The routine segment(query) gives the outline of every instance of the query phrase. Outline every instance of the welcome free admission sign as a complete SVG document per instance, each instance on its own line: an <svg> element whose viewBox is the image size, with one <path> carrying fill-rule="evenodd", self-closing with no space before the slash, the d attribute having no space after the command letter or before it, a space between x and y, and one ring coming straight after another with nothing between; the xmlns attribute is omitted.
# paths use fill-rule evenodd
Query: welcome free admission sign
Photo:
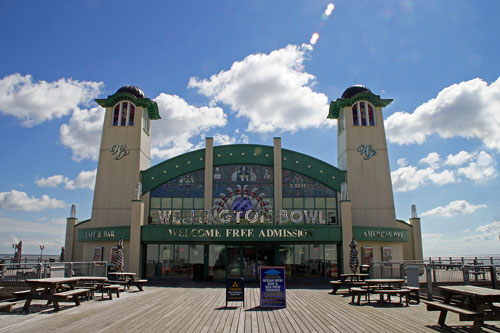
<svg viewBox="0 0 500 333"><path fill-rule="evenodd" d="M281 266L271 266L267 267L259 267L260 293L260 306L263 307L286 308L286 298L285 275L285 267Z"/></svg>

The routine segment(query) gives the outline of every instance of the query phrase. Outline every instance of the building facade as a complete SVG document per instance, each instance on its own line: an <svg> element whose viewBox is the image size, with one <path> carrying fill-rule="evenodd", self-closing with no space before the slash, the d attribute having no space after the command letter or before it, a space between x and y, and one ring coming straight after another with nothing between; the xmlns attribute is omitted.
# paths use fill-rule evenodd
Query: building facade
<svg viewBox="0 0 500 333"><path fill-rule="evenodd" d="M331 103L328 118L337 120L338 168L308 155L281 148L281 138L274 138L272 146L247 144L213 146L213 138L207 138L205 148L180 155L150 167L151 147L150 122L160 118L157 105L135 87L123 87L106 99L97 99L97 103L106 108L91 219L80 222L73 214L67 221L66 244L67 260L104 260L111 262L119 239L124 240L125 268L151 280L172 279L223 280L229 277L243 277L249 280L256 279L259 265L284 265L287 279L331 278L349 270L349 245L353 238L357 240L361 263L384 260L422 259L420 220L414 215L408 223L396 219L382 111L392 100L382 99L363 86L354 86L347 89L341 97Z"/></svg>

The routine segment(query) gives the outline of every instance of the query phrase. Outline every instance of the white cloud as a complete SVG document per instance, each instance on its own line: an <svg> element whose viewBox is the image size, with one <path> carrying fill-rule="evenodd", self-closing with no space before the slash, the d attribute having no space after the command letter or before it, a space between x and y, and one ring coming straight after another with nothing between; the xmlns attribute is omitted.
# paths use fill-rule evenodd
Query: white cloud
<svg viewBox="0 0 500 333"><path fill-rule="evenodd" d="M70 190L87 188L93 190L95 185L95 181L97 170L98 169L94 169L94 170L80 172L77 177L73 180L67 180L65 186L66 189L70 189Z"/></svg>
<svg viewBox="0 0 500 333"><path fill-rule="evenodd" d="M68 124L61 125L60 132L60 139L63 144L71 149L72 153L72 159L76 161L80 161L84 159L88 159L97 160L98 156L105 110L101 107L96 107L89 110L83 109L82 110L78 109L73 112Z"/></svg>
<svg viewBox="0 0 500 333"><path fill-rule="evenodd" d="M428 156L424 158L419 161L419 164L425 164L429 165L432 169L437 169L439 168L440 156L438 153L434 152L430 153L429 152Z"/></svg>
<svg viewBox="0 0 500 333"><path fill-rule="evenodd" d="M395 192L404 192L414 190L422 186L427 183L434 171L432 168L421 169L419 170L414 166L405 166L407 167L402 167L392 172L391 173L392 182L393 186Z"/></svg>
<svg viewBox="0 0 500 333"><path fill-rule="evenodd" d="M475 233L472 234L463 238L462 241L469 242L479 241L477 242L493 241L498 242L500 234L500 221L494 221L485 225L481 225L475 229ZM477 245L481 246L480 244Z"/></svg>
<svg viewBox="0 0 500 333"><path fill-rule="evenodd" d="M458 200L451 202L445 206L439 206L435 208L425 212L420 215L423 216L433 216L452 217L470 214L481 208L485 208L488 206L484 204L477 205L473 205L464 200Z"/></svg>
<svg viewBox="0 0 500 333"><path fill-rule="evenodd" d="M237 129L234 136L230 136L226 134L224 134L216 133L213 137L215 146L216 145L226 145L240 143L248 143L248 136L244 134L240 134L238 138L239 131Z"/></svg>
<svg viewBox="0 0 500 333"><path fill-rule="evenodd" d="M466 163L476 155L475 153L470 153L465 151L461 151L455 155L451 154L447 156L447 159L444 164L447 165L456 166L460 166Z"/></svg>
<svg viewBox="0 0 500 333"><path fill-rule="evenodd" d="M443 185L462 182L460 181L469 180L479 184L497 177L496 165L496 161L485 151L470 153L463 151L455 155L449 155L444 164L437 153L431 153L426 157L420 160L418 164L428 164L429 168L419 169L415 166L407 165L406 159L399 159L397 164L401 167L391 173L393 187L395 192L404 192L414 190L428 184ZM466 161L470 163L466 166L457 169L457 166L463 165ZM451 166L447 169L442 169L443 166Z"/></svg>
<svg viewBox="0 0 500 333"><path fill-rule="evenodd" d="M397 165L401 167L404 167L408 165L408 162L406 158L399 158L397 161Z"/></svg>
<svg viewBox="0 0 500 333"><path fill-rule="evenodd" d="M293 132L302 129L323 126L333 126L333 122L326 121L325 116L328 110L328 99L326 95L312 91L315 77L308 73L301 71L308 52L313 48L309 45L289 45L284 48L273 51L268 54L251 54L241 61L233 63L230 69L211 76L209 79L200 79L192 77L189 82L188 87L198 89L198 92L210 98L213 104L220 102L229 105L236 114L236 117L244 117L250 119L247 130L263 133L280 130Z"/></svg>
<svg viewBox="0 0 500 333"><path fill-rule="evenodd" d="M226 125L227 121L226 116L221 108L204 106L198 107L190 105L184 100L178 96L161 93L155 100L158 104L162 119L153 121L152 124L152 153L154 157L161 158L169 158L186 152L195 148L200 147L200 145L195 146L190 140L194 137L202 134L212 128Z"/></svg>
<svg viewBox="0 0 500 333"><path fill-rule="evenodd" d="M76 178L72 180L62 175L56 175L45 178L42 178L35 181L36 184L41 187L50 187L54 188L61 184L65 184L65 188L70 190L87 188L93 190L95 185L95 181L97 169L93 170L80 172Z"/></svg>
<svg viewBox="0 0 500 333"><path fill-rule="evenodd" d="M457 182L457 180L453 171L449 170L444 170L441 172L433 172L428 175L430 181L435 184L438 185L443 185L455 183Z"/></svg>
<svg viewBox="0 0 500 333"><path fill-rule="evenodd" d="M432 99L416 108L413 113L397 112L388 117L385 123L386 132L389 141L394 143L403 144L423 143L429 135L436 134L443 138L462 137L467 139L478 138L488 147L500 152L500 112L500 77L489 85L481 79L475 79L450 86L439 92L436 98Z"/></svg>
<svg viewBox="0 0 500 333"><path fill-rule="evenodd" d="M45 194L40 198L30 197L24 192L13 190L9 191L11 192L0 192L0 209L14 210L23 211L38 211L48 209L53 209L62 208L67 206L63 201L51 198Z"/></svg>
<svg viewBox="0 0 500 333"><path fill-rule="evenodd" d="M469 163L468 167L458 168L458 174L464 175L465 177L478 183L482 183L497 176L497 173L495 168L496 162L488 153L482 151L476 155L476 160Z"/></svg>
<svg viewBox="0 0 500 333"><path fill-rule="evenodd" d="M79 105L85 105L98 96L103 85L102 82L79 81L62 78L57 81L51 82L41 81L33 82L31 75L22 76L20 73L12 74L0 79L0 112L17 118L21 120L23 125L27 127L31 127L54 118L60 118L68 114L73 110L77 110Z"/></svg>
<svg viewBox="0 0 500 333"><path fill-rule="evenodd" d="M34 182L39 186L42 187L55 188L62 183L66 182L67 178L62 175L56 175L45 178L38 179Z"/></svg>

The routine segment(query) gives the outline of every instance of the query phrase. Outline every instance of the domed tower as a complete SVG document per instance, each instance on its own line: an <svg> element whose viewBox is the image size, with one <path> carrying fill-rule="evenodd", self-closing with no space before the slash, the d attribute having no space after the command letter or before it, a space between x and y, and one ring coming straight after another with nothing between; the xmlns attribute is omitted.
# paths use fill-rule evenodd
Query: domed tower
<svg viewBox="0 0 500 333"><path fill-rule="evenodd" d="M123 86L106 99L96 99L97 104L105 108L105 115L102 133L92 211L91 222L93 228L116 226L129 226L131 219L130 214L131 202L135 197L135 188L140 179L140 171L150 167L151 153L151 136L150 120L160 119L157 103L147 98L142 90L133 86Z"/></svg>
<svg viewBox="0 0 500 333"><path fill-rule="evenodd" d="M331 102L328 118L337 119L337 125L338 137L337 141L338 161L338 167L347 171L347 188L348 198L352 204L352 227L395 227L396 223L393 194L390 172L386 138L382 112L382 108L390 104L393 99L382 99L377 95L373 94L367 87L360 85L354 85L345 90L340 99Z"/></svg>

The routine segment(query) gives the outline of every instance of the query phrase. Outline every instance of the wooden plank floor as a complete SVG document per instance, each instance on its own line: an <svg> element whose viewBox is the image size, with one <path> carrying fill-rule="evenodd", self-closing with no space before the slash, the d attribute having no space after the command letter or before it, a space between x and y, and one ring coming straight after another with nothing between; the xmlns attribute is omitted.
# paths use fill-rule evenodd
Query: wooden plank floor
<svg viewBox="0 0 500 333"><path fill-rule="evenodd" d="M287 308L268 310L259 308L259 289L248 287L245 291L245 308L241 302L230 303L225 308L225 288L216 288L146 287L144 292L133 291L121 293L119 298L114 297L113 300L103 300L99 297L92 301L82 302L82 306L74 306L74 303L61 303L61 311L55 313L52 307L40 302L34 302L28 313L22 311L23 302L18 302L12 313L0 313L0 332L159 332L345 332L349 333L368 332L380 333L391 332L470 332L471 322L459 322L457 314L448 313L447 323L450 327L442 328L436 324L440 312L428 312L423 304L419 305L413 304L408 307L393 305L380 306L376 302L359 306L350 304L351 297L346 294L330 295L327 289L287 289ZM487 322L484 328L484 332L500 332L500 322Z"/></svg>

